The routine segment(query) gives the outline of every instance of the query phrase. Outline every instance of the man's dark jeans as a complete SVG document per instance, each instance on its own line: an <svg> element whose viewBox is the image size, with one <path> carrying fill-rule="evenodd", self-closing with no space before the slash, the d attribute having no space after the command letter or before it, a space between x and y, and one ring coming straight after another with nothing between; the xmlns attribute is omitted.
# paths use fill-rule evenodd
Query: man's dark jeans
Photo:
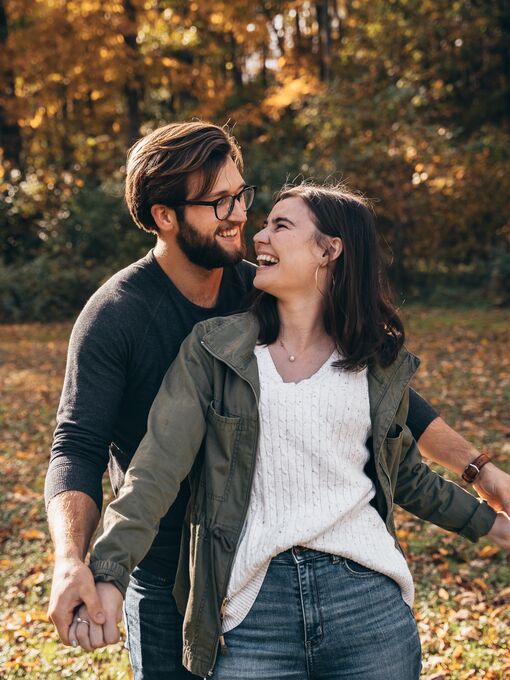
<svg viewBox="0 0 510 680"><path fill-rule="evenodd" d="M126 595L124 607L125 621L127 633L127 646L135 680L197 680L198 676L190 674L182 665L182 617L177 610L172 593L172 580L152 574L143 568L136 568L133 572Z"/></svg>

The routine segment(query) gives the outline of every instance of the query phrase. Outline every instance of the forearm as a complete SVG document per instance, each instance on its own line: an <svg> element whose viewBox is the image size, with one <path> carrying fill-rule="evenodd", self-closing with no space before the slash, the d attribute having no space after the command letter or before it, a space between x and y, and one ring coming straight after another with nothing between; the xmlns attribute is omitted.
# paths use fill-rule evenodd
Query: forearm
<svg viewBox="0 0 510 680"><path fill-rule="evenodd" d="M476 458L479 454L476 448L448 425L440 416L429 425L418 440L418 446L423 456L432 461L439 464L458 475L461 475L466 466Z"/></svg>
<svg viewBox="0 0 510 680"><path fill-rule="evenodd" d="M443 479L422 462L420 452L408 428L404 426L402 445L404 455L400 460L398 477L394 497L395 502L417 516L448 530L459 533L473 541L486 534L491 528L495 519L495 512L485 504L480 503L477 499L453 483Z"/></svg>
<svg viewBox="0 0 510 680"><path fill-rule="evenodd" d="M90 496L79 491L67 491L53 497L48 506L48 521L51 535L55 549L55 558L70 558L84 560L88 550L92 536L99 522L100 514L97 506Z"/></svg>

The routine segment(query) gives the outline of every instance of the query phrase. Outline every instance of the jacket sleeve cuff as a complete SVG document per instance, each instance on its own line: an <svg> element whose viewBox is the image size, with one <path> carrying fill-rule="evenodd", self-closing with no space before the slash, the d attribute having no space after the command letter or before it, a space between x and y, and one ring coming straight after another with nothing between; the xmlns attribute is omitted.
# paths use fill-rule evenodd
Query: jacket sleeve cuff
<svg viewBox="0 0 510 680"><path fill-rule="evenodd" d="M94 581L111 582L119 589L124 598L128 587L130 576L126 569L119 564L111 561L98 560L90 563L90 568L94 576Z"/></svg>
<svg viewBox="0 0 510 680"><path fill-rule="evenodd" d="M478 503L473 513L468 521L458 533L473 542L477 542L479 538L487 534L494 524L497 514L485 501Z"/></svg>

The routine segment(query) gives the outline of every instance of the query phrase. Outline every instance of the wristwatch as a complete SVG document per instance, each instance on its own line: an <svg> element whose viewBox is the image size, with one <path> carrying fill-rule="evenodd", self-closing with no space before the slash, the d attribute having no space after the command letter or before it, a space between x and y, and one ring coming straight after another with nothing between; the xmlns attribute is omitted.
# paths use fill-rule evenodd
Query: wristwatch
<svg viewBox="0 0 510 680"><path fill-rule="evenodd" d="M480 455L473 461L467 465L463 472L462 477L463 480L471 484L475 482L479 475L482 468L486 464L491 460L488 454L484 452Z"/></svg>

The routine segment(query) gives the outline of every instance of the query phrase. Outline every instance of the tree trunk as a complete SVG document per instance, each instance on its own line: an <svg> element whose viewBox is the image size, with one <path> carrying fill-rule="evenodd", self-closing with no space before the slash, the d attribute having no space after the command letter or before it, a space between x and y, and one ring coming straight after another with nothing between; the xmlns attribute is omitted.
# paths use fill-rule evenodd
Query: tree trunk
<svg viewBox="0 0 510 680"><path fill-rule="evenodd" d="M0 103L0 146L3 150L3 157L11 166L19 168L21 166L22 150L22 141L20 128L11 112L15 109L16 100L14 71L8 67L3 70L2 78L5 83L5 87L3 99L7 107ZM7 15L3 0L0 0L0 52L2 52L5 59L8 34L8 24Z"/></svg>
<svg viewBox="0 0 510 680"><path fill-rule="evenodd" d="M123 0L123 5L128 21L128 28L123 34L123 38L125 43L128 48L129 54L133 67L133 77L124 84L124 93L127 109L128 135L127 133L129 147L140 137L141 118L140 109L140 103L143 98L143 83L138 71L138 47L136 39L137 37L137 20L136 9L130 0Z"/></svg>
<svg viewBox="0 0 510 680"><path fill-rule="evenodd" d="M262 67L261 78L264 89L268 88L268 78L266 62L268 57L267 50L267 43L263 41L261 49Z"/></svg>
<svg viewBox="0 0 510 680"><path fill-rule="evenodd" d="M294 29L295 33L294 42L295 50L298 55L301 55L303 52L302 33L301 35L300 18L299 11L297 8L294 20Z"/></svg>
<svg viewBox="0 0 510 680"><path fill-rule="evenodd" d="M329 0L317 0L315 5L319 34L319 62L320 78L322 82L329 83L331 79L331 65L332 61L331 52L331 26L329 12Z"/></svg>
<svg viewBox="0 0 510 680"><path fill-rule="evenodd" d="M503 96L502 117L503 123L507 131L510 127L510 14L508 10L508 0L500 0L499 4L499 24L502 36L501 49L500 47L503 68L502 69L502 77L505 83L503 90L504 92Z"/></svg>
<svg viewBox="0 0 510 680"><path fill-rule="evenodd" d="M237 51L237 45L234 34L230 32L229 36L230 52L230 61L232 65L232 69L231 69L235 87L238 92L242 92L244 85L243 80L242 67L240 66Z"/></svg>

